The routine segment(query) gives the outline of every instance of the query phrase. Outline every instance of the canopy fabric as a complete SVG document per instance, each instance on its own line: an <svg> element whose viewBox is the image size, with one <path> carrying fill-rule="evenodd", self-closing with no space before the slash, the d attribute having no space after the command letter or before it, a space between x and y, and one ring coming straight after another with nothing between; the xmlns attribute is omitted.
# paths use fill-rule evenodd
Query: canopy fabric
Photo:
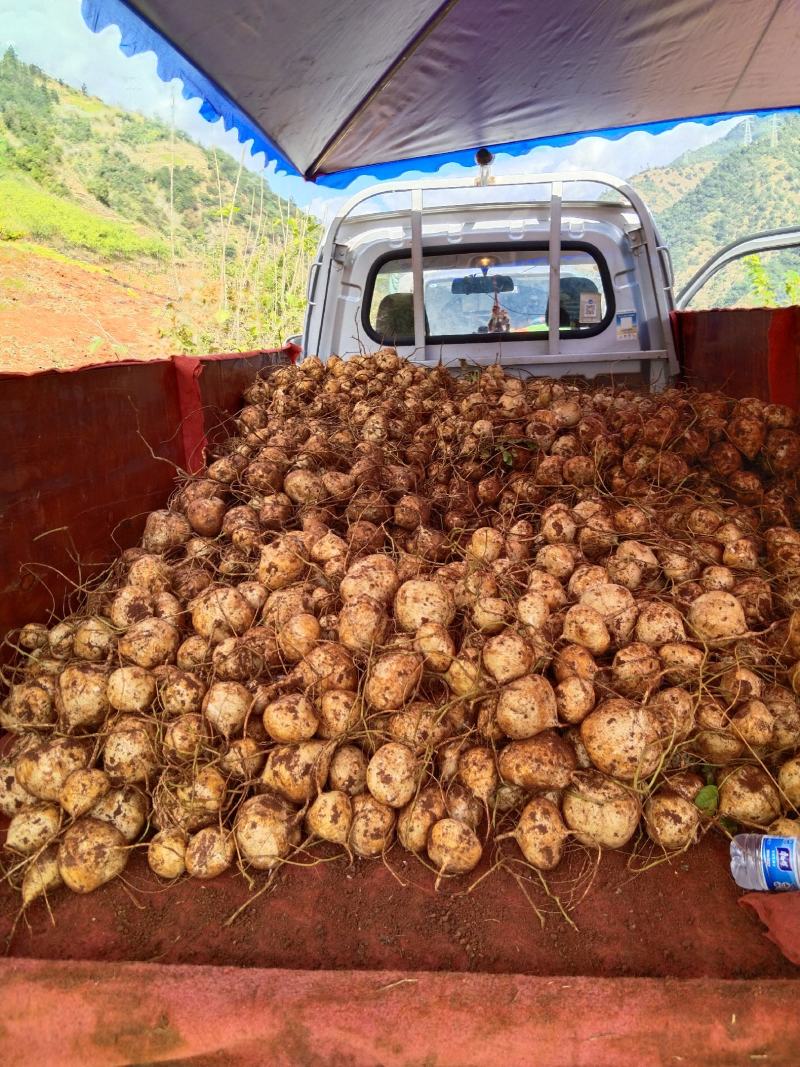
<svg viewBox="0 0 800 1067"><path fill-rule="evenodd" d="M192 0L83 0L84 18L93 30L119 25L125 52L156 51L162 78L180 77L187 97L200 96L205 117L222 119L284 171L341 186L365 170L378 176L437 166L445 159L467 159L480 145L518 153L541 140L709 116L792 107L800 103L800 3L796 0L562 0L335 0Z"/></svg>

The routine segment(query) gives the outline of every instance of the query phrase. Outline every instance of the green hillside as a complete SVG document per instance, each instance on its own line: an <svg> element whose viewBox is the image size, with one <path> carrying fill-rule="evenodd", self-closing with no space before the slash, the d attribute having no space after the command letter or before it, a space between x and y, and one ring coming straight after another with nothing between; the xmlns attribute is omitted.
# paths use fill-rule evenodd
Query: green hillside
<svg viewBox="0 0 800 1067"><path fill-rule="evenodd" d="M11 48L0 59L0 247L55 250L89 265L129 264L143 276L168 275L170 292L164 303L170 347L191 351L271 344L300 329L305 299L305 276L321 232L318 222L274 194L265 181L224 152L206 149L165 124L108 104L21 61ZM651 207L674 260L678 289L717 248L750 232L790 225L800 217L800 116L787 114L771 119L742 121L722 138L630 179ZM703 304L733 305L800 298L800 255L783 251L738 264L717 276L703 293Z"/></svg>
<svg viewBox="0 0 800 1067"><path fill-rule="evenodd" d="M723 138L702 149L686 153L667 166L648 170L630 179L654 211L662 237L670 249L679 289L719 247L751 233L793 225L800 219L800 115L788 114L771 119L750 119L749 132L744 120ZM759 266L742 262L718 274L703 294L703 303L725 306L755 302L755 298L764 299L764 291L754 292ZM786 295L787 281L791 290L800 261L798 254L790 251L763 255L761 261L767 284L779 303Z"/></svg>
<svg viewBox="0 0 800 1067"><path fill-rule="evenodd" d="M143 270L168 270L176 281L169 304L175 347L190 350L270 344L301 328L306 268L320 235L317 221L276 196L264 179L224 152L202 147L179 130L117 107L52 78L8 49L0 59L0 242L32 242L94 263L140 262ZM196 300L191 307L181 277L189 271Z"/></svg>
<svg viewBox="0 0 800 1067"><path fill-rule="evenodd" d="M15 237L14 226L26 236L58 240L104 254L166 256L171 233L186 248L217 230L221 212L227 215L234 200L237 204L230 218L233 226L247 225L243 206L262 203L266 218L277 218L280 202L260 177L243 168L228 154L203 148L160 122L114 107L52 79L35 67L21 62L10 48L0 60L0 172L5 184L0 210L0 236ZM45 216L44 232L36 232L36 218ZM65 221L60 234L56 215L60 213Z"/></svg>

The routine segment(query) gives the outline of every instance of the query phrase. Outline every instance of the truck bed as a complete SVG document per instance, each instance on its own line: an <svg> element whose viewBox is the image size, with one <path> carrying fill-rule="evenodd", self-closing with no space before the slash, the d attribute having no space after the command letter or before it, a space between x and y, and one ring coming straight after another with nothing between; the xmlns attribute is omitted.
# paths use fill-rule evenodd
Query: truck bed
<svg viewBox="0 0 800 1067"><path fill-rule="evenodd" d="M550 884L563 897L589 889L566 919L538 884L521 886L506 869L436 887L429 871L397 847L381 861L329 862L330 853L315 850L306 867L286 866L260 897L239 875L166 887L148 871L142 849L118 880L83 898L61 890L52 900L52 917L41 902L14 925L19 901L6 887L0 888L0 927L8 952L0 967L0 1059L16 1065L168 1063L223 1064L432 1064L456 1067L489 1062L596 1067L684 1063L793 1065L800 1063L800 1013L796 1011L797 969L767 937L729 876L726 841L709 834L697 848L641 871L647 854L605 853L595 872L591 855L576 847ZM137 538L145 512L167 499L176 466L192 467L203 438L231 412L248 376L292 352L212 361L103 366L68 374L4 377L12 440L20 444L6 466L0 552L9 561L0 595L2 630L47 616L71 586L48 567L76 578L75 554L85 574ZM772 313L721 312L682 328L694 345L689 365L697 369L697 338L714 348L713 372L729 381L744 364L771 367ZM771 400L772 373L758 387ZM252 900L229 926L226 918ZM22 572L15 561L39 564ZM119 531L120 518L137 515ZM53 420L55 403L65 415Z"/></svg>

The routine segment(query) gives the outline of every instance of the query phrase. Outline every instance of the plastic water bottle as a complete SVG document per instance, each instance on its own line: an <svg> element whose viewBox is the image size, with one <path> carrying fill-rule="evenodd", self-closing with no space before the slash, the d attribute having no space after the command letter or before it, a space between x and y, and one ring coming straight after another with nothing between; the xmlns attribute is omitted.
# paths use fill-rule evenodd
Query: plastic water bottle
<svg viewBox="0 0 800 1067"><path fill-rule="evenodd" d="M737 835L730 843L731 873L737 885L746 890L772 891L800 890L800 840L793 837L782 837L749 833Z"/></svg>

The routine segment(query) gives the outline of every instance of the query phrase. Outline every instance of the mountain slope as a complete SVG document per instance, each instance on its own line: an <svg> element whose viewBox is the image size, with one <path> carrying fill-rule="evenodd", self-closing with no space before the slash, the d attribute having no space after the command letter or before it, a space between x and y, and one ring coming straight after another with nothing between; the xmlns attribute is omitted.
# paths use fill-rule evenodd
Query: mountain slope
<svg viewBox="0 0 800 1067"><path fill-rule="evenodd" d="M18 212L17 232L25 236L41 237L102 254L167 256L173 236L183 251L219 228L221 217L234 227L245 225L243 206L256 204L270 220L280 215L280 201L260 177L241 167L227 153L210 151L192 142L187 136L156 121L111 106L51 78L33 66L21 62L10 48L0 60L0 175L6 180L0 236L14 237L14 212ZM33 218L42 208L50 226L37 234ZM85 212L103 223L105 242L88 223ZM55 217L60 211L71 220L59 235Z"/></svg>
<svg viewBox="0 0 800 1067"><path fill-rule="evenodd" d="M305 302L305 277L321 232L318 222L274 194L266 182L224 152L205 149L176 129L106 103L23 62L9 49L0 59L0 253L0 335L7 343L0 354L11 367L30 356L36 367L59 358L57 321L71 322L62 357L66 361L143 353L245 348L277 343L300 330ZM744 120L715 142L630 178L651 207L674 262L678 289L721 245L751 232L790 225L800 219L800 117L789 113L772 118ZM701 296L704 306L758 303L800 290L800 255L790 251L761 256L759 264L740 262L716 276ZM138 339L134 297L148 293ZM111 305L124 309L113 323L106 319ZM49 339L44 347L33 335L37 330ZM32 298L42 287L46 300Z"/></svg>
<svg viewBox="0 0 800 1067"><path fill-rule="evenodd" d="M261 175L250 172L225 152L205 149L177 130L94 98L22 62L10 48L0 59L0 339L0 359L6 368L19 369L113 357L243 349L273 345L301 329L307 270L321 231L315 219L275 195ZM135 294L142 300L142 313L137 322Z"/></svg>
<svg viewBox="0 0 800 1067"><path fill-rule="evenodd" d="M800 218L800 115L788 114L772 119L750 120L748 137L744 120L723 138L708 147L684 154L668 166L648 170L630 179L654 211L662 237L670 249L679 288L719 247L751 233L796 224ZM716 277L709 290L716 303L725 304L746 300L749 285L746 265L740 264ZM787 252L764 257L764 265L774 289L779 296L787 271L797 266L797 254Z"/></svg>

